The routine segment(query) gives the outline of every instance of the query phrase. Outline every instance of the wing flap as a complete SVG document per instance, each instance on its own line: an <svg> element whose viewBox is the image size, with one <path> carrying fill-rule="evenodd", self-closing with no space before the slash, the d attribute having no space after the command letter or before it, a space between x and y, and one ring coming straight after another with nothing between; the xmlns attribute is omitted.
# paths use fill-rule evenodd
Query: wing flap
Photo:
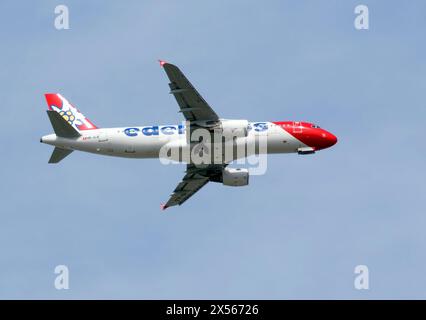
<svg viewBox="0 0 426 320"><path fill-rule="evenodd" d="M170 93L173 94L186 120L193 121L217 121L219 117L193 86L190 82L177 66L160 60L160 63L164 69L170 81L169 86L171 90Z"/></svg>
<svg viewBox="0 0 426 320"><path fill-rule="evenodd" d="M184 178L182 182L180 182L173 192L170 198L167 203L163 207L163 209L173 206L182 204L199 190L206 184L209 182L209 178L205 177L194 178L187 177L188 173Z"/></svg>
<svg viewBox="0 0 426 320"><path fill-rule="evenodd" d="M188 164L187 167L186 173L181 182L177 186L170 197L168 201L162 208L165 209L172 206L180 205L187 200L205 185L210 181L217 182L221 182L223 168L227 166L226 164L222 165L211 164L211 165L200 166L198 167L193 164Z"/></svg>

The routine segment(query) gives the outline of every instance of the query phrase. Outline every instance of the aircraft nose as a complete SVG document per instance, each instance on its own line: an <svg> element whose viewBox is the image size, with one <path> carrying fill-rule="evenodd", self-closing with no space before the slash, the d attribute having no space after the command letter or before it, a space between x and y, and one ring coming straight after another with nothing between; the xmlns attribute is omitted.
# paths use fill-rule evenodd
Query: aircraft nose
<svg viewBox="0 0 426 320"><path fill-rule="evenodd" d="M325 139L327 140L327 147L330 147L336 144L338 140L336 136L329 132L326 132L326 133Z"/></svg>

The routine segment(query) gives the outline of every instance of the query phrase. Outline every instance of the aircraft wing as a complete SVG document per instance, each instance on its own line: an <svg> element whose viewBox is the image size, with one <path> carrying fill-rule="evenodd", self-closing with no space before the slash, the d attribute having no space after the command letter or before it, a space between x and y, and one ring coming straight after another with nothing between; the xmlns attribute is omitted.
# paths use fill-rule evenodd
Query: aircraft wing
<svg viewBox="0 0 426 320"><path fill-rule="evenodd" d="M192 85L178 67L164 61L160 61L161 66L163 67L170 81L169 85L171 90L170 93L173 94L180 108L180 112L182 112L186 120L191 121L217 121L219 117Z"/></svg>
<svg viewBox="0 0 426 320"><path fill-rule="evenodd" d="M227 165L216 164L206 165L198 167L192 164L188 164L187 167L186 173L182 180L173 192L171 196L166 204L162 206L163 210L169 207L182 204L187 200L205 185L210 181L219 182L222 178L222 173L223 169Z"/></svg>

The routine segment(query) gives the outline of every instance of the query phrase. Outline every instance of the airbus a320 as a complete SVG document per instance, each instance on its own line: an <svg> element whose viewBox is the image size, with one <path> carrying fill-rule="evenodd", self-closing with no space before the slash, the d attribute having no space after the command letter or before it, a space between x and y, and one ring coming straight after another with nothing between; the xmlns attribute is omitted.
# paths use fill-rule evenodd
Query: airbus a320
<svg viewBox="0 0 426 320"><path fill-rule="evenodd" d="M183 203L209 182L217 182L229 186L246 186L249 182L249 170L245 168L232 168L228 165L234 160L258 154L285 153L311 154L332 146L337 142L336 136L312 123L297 121L263 121L251 122L244 120L222 119L196 90L177 66L163 61L159 61L169 79L170 92L176 100L185 121L177 125L157 125L111 128L99 128L60 94L54 93L45 94L48 107L47 113L55 133L41 137L40 141L55 147L48 163L58 163L75 150L104 155L129 158L170 158L175 161L186 163L186 172L182 180L177 186L166 203L162 205L163 209ZM231 149L231 156L227 155L227 149Z"/></svg>

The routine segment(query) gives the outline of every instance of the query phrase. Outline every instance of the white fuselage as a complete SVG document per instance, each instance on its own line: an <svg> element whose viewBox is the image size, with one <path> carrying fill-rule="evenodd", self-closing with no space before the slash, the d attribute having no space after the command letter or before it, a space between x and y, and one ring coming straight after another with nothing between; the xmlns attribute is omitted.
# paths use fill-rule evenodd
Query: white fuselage
<svg viewBox="0 0 426 320"><path fill-rule="evenodd" d="M178 150L183 151L188 150L189 147L185 124L179 125L151 126L113 128L105 128L81 131L81 136L77 138L67 138L59 137L53 134L42 137L42 142L48 144L58 147L71 150L76 150L110 156L133 158L160 158L162 149L166 146L174 151ZM309 147L303 143L292 135L271 122L251 122L249 128L250 128L246 137L239 137L235 139L234 146L246 148L247 152L244 156L262 153L288 153L297 152L299 148ZM248 144L254 146L252 153L247 149ZM177 161L182 161L181 157L180 159L173 159ZM234 155L234 159L239 158Z"/></svg>

